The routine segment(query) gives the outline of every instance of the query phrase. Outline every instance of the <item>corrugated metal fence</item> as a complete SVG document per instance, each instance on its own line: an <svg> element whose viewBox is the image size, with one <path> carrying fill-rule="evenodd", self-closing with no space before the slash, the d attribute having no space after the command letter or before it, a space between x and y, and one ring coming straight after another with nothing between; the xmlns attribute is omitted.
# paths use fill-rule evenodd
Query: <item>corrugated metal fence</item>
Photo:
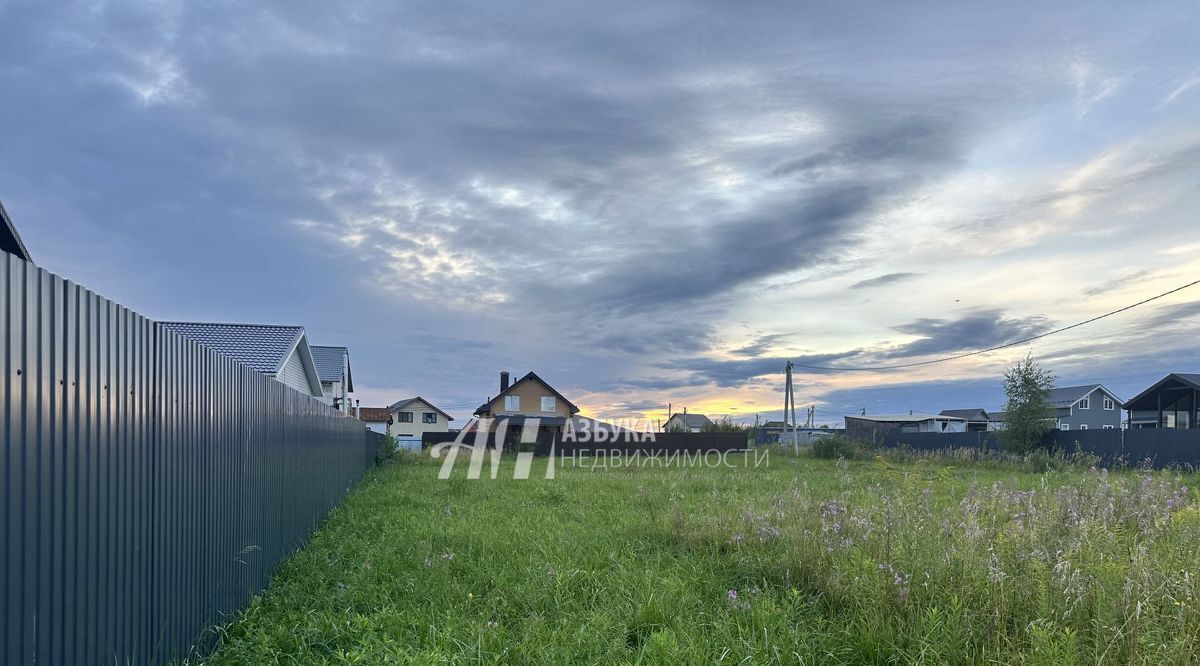
<svg viewBox="0 0 1200 666"><path fill-rule="evenodd" d="M296 549L371 465L374 453L360 422L210 350L200 346L119 305L8 254L0 253L0 457L0 626L3 664L159 663L185 655L206 627L224 621L265 585L280 560Z"/></svg>
<svg viewBox="0 0 1200 666"><path fill-rule="evenodd" d="M1068 431L1052 430L1045 434L1042 443L1046 448L1072 453L1077 450L1098 456L1109 462L1121 462L1139 464L1146 460L1159 467L1174 465L1200 465L1200 429L1180 429L1122 429L1072 430ZM884 436L883 445L887 447L903 446L922 451L965 448L1001 449L997 432L940 433L903 433L893 430Z"/></svg>

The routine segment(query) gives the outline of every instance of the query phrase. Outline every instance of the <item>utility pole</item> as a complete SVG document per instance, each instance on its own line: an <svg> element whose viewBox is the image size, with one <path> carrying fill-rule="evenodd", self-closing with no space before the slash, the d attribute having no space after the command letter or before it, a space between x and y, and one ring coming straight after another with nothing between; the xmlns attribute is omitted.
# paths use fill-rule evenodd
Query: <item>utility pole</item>
<svg viewBox="0 0 1200 666"><path fill-rule="evenodd" d="M796 426L795 404L793 380L793 362L789 360L785 366L785 401L784 410L785 432L790 430L793 447L798 451L798 444Z"/></svg>

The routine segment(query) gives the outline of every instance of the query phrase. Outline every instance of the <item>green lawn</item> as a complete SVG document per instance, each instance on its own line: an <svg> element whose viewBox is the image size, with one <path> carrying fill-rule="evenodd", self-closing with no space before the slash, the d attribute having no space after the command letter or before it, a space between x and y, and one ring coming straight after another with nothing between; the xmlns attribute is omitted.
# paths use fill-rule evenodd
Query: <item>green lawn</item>
<svg viewBox="0 0 1200 666"><path fill-rule="evenodd" d="M802 663L855 662L1186 663L1196 661L1200 512L1196 507L1197 477L1173 472L1022 471L1000 465L821 460L774 454L767 467L706 469L643 467L602 470L560 468L554 481L542 479L545 461L536 461L531 481L511 480L512 460L506 460L498 480L467 480L461 461L453 479L437 480L440 461L420 459L385 465L372 473L304 549L282 567L273 584L237 621L221 629L221 643L209 663Z"/></svg>

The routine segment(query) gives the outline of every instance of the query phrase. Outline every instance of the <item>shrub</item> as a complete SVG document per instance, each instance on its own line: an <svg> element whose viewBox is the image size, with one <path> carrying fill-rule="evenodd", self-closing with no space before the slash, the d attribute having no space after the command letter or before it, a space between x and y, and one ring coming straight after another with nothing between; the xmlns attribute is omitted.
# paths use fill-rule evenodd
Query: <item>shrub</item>
<svg viewBox="0 0 1200 666"><path fill-rule="evenodd" d="M823 459L836 459L840 458L851 459L858 459L871 457L862 444L852 439L841 436L827 436L816 439L809 450L812 457Z"/></svg>
<svg viewBox="0 0 1200 666"><path fill-rule="evenodd" d="M384 435L376 439L376 443L375 460L376 464L382 464L395 458L397 454L397 442L395 437L384 433Z"/></svg>

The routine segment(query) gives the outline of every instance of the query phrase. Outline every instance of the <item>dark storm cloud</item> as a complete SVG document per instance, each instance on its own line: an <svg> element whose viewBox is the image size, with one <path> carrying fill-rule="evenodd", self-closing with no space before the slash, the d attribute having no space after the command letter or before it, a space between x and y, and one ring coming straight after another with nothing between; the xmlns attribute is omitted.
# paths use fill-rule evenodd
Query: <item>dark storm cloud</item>
<svg viewBox="0 0 1200 666"><path fill-rule="evenodd" d="M858 289L879 287L886 286L913 279L920 276L922 273L908 272L898 272L881 275L874 278L865 279L850 285L849 289Z"/></svg>
<svg viewBox="0 0 1200 666"><path fill-rule="evenodd" d="M1001 310L981 310L956 319L923 318L894 328L898 332L919 337L915 340L886 350L881 356L894 358L909 357L982 349L1009 343L1050 330L1053 322L1042 316L1018 317L1005 316Z"/></svg>

